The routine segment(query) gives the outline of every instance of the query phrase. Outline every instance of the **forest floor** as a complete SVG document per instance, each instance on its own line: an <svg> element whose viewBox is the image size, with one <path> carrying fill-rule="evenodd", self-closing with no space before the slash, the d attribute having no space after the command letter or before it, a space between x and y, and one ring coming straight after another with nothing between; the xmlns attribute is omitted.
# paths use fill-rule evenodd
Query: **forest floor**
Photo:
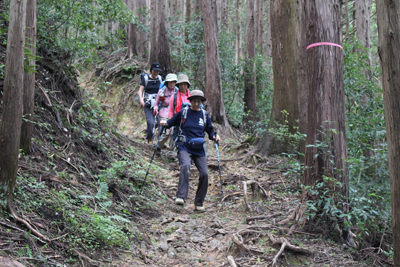
<svg viewBox="0 0 400 267"><path fill-rule="evenodd" d="M252 145L244 141L244 135L237 131L229 134L222 126L214 125L221 137L219 152L223 186L219 177L219 167L215 145L212 141L208 141L209 190L205 202L205 213L195 212L193 202L197 184L198 171L192 166L189 198L183 207L174 204L179 174L179 166L167 149L148 166L154 151L144 141L145 119L136 99L141 69L128 66L141 65L114 55L100 67L81 73L78 79L69 77L67 73L75 74L75 70L63 70L52 57L60 58L46 51L50 56L41 60L37 76L37 91L35 95L35 131L33 141L33 152L29 155L21 154L15 196L16 209L25 222L12 220L5 214L0 220L0 267L5 259L14 259L28 266L215 266L373 266L393 266L378 248L352 248L339 239L323 219L289 233L300 198L299 176L290 174L291 165L285 157L260 158L255 155L243 161ZM110 220L121 220L121 231L109 227ZM137 190L149 167L149 174L142 192ZM129 238L119 236L120 232L129 233ZM113 123L105 123L109 116L114 119ZM122 245L112 239L130 242ZM89 100L95 98L97 103Z"/></svg>

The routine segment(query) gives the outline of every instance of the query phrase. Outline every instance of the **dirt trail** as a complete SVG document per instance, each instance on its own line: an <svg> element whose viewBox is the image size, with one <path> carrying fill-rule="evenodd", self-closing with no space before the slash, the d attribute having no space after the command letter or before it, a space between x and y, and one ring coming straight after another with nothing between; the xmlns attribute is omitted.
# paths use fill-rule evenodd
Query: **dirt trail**
<svg viewBox="0 0 400 267"><path fill-rule="evenodd" d="M351 253L346 251L348 246L337 244L324 238L318 231L314 233L296 232L292 236L287 236L288 230L287 225L278 225L281 221L287 218L297 206L298 194L290 194L289 188L295 185L283 178L280 170L275 168L280 164L280 159L271 159L268 163L259 164L256 169L253 165L244 166L240 161L228 161L222 162L222 172L224 184L224 196L221 192L218 170L218 164L214 157L216 153L210 140L208 146L210 153L208 159L210 180L209 189L205 203L206 211L202 213L194 211L194 197L197 186L198 174L197 170L193 165L190 181L190 187L189 198L183 207L174 204L179 172L177 162L171 162L164 156L158 157L154 163L170 170L168 177L156 177L154 183L159 185L166 198L159 206L161 216L147 221L143 221L149 231L143 234L143 238L131 255L124 259L124 266L233 266L228 261L228 257L232 256L233 261L239 266L270 266L281 247L281 244L273 244L270 237L277 239L284 237L292 245L309 253L300 253L287 248L277 260L276 266L364 266L363 263L355 261ZM253 191L250 185L247 192L248 204L244 196L244 182L255 181L263 188ZM222 151L222 160L238 158L238 153L234 154ZM149 172L158 172L154 168Z"/></svg>
<svg viewBox="0 0 400 267"><path fill-rule="evenodd" d="M231 136L223 136L220 145L220 152L224 194L222 196L214 143L209 140L208 147L210 155L208 159L209 173L209 189L205 202L205 213L195 212L193 203L198 177L197 169L193 166L190 181L189 198L183 207L174 204L179 174L179 168L177 162L172 161L164 154L154 160L153 165L161 166L169 171L167 176L160 174L159 169L151 167L149 180L161 190L166 199L157 203L161 216L148 220L143 218L139 224L141 228L142 236L131 251L127 251L120 261L113 261L113 266L232 266L270 266L281 248L280 240L290 242L278 259L275 266L366 266L357 260L347 245L338 244L326 238L326 234L317 229L309 233L297 232L289 236L287 235L291 221L287 224L278 224L291 214L298 204L299 198L298 178L289 179L283 175L285 164L284 159L271 158L256 165L243 163L240 160L248 149L248 144L242 144ZM111 115L117 119L119 131L137 142L144 142L142 133L145 128L145 122L140 109L135 101L136 93L122 97L114 94L121 91L116 88L108 89L107 97L101 101ZM95 92L96 86L83 82L91 75L81 76L81 87L85 87L90 92ZM142 155L150 159L149 150L140 148ZM247 194L244 194L244 186L248 182ZM121 100L126 104L121 111ZM143 194L147 194L151 191L145 189ZM296 249L288 249L291 244ZM278 241L275 245L271 240Z"/></svg>

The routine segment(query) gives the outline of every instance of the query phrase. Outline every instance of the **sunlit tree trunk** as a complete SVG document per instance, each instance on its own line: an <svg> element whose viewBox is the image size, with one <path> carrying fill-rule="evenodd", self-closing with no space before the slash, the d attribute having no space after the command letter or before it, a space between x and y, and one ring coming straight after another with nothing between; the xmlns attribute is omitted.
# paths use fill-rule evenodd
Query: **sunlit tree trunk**
<svg viewBox="0 0 400 267"><path fill-rule="evenodd" d="M21 125L23 110L22 104L24 81L24 55L25 37L27 0L10 0L9 24L6 53L5 74L3 92L3 104L2 115L0 125L0 209L5 210L13 209L13 197L16 180L20 143Z"/></svg>
<svg viewBox="0 0 400 267"><path fill-rule="evenodd" d="M388 154L391 194L392 222L393 245L394 257L394 266L400 266L400 172L400 85L400 5L399 1L376 0L377 10L378 31L379 39L379 54L381 62L382 72L382 83L384 96L385 116L387 134Z"/></svg>
<svg viewBox="0 0 400 267"><path fill-rule="evenodd" d="M158 0L151 0L150 14L151 18L151 25L150 46L150 53L148 66L150 66L153 62L157 62L158 60L158 49L159 51L158 42L158 26L159 28L158 20L159 16L158 11Z"/></svg>
<svg viewBox="0 0 400 267"><path fill-rule="evenodd" d="M160 11L158 15L159 15L159 28L158 45L159 49L158 60L161 65L162 71L161 76L165 76L170 73L171 73L171 66L170 51L169 44L167 27L168 21L167 22L168 10L168 0L159 0L159 6L158 10Z"/></svg>
<svg viewBox="0 0 400 267"><path fill-rule="evenodd" d="M343 52L341 48L331 45L320 45L307 49L307 65L309 89L308 106L307 145L305 156L305 170L303 180L303 184L307 186L314 186L326 177L332 178L342 183L342 187L327 182L326 187L337 193L336 203L343 202L342 209L344 213L348 213L348 174L345 162L347 158L347 150L345 120L345 102L343 74ZM341 0L328 0L324 1L314 0L306 0L306 24L308 28L307 35L307 43L311 45L323 41L328 41L336 45L341 45ZM311 196L304 190L303 202Z"/></svg>
<svg viewBox="0 0 400 267"><path fill-rule="evenodd" d="M218 41L218 32L217 19L216 4L215 0L210 0L208 1L203 1L202 5L204 28L204 38L206 57L206 82L205 95L207 99L206 107L212 120L213 121L225 126L228 126L222 95L222 87L221 76L220 61Z"/></svg>
<svg viewBox="0 0 400 267"><path fill-rule="evenodd" d="M24 119L22 120L21 131L20 147L26 154L30 154L31 150L31 142L33 131L33 126L34 100L35 79L36 47L37 19L37 4L36 0L27 0L26 21L26 30L25 34L26 46L29 51L29 58L28 60L29 64L28 68L29 72L24 74L23 102L23 115Z"/></svg>
<svg viewBox="0 0 400 267"><path fill-rule="evenodd" d="M256 53L256 48L255 19L256 5L255 0L246 0L246 19L245 42L245 59L246 61L244 69L245 74L244 87L245 85L244 100L244 116L242 120L244 128L248 128L251 120L253 125L256 120L257 122L256 97L257 88L256 80L255 63L254 61Z"/></svg>

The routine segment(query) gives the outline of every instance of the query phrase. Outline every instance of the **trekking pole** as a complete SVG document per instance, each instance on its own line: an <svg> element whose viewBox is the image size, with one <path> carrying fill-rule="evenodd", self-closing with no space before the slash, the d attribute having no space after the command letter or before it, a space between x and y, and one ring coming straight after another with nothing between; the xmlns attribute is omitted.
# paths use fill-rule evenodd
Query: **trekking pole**
<svg viewBox="0 0 400 267"><path fill-rule="evenodd" d="M221 185L221 192L222 196L224 194L223 189L223 185L221 173L220 161L219 156L219 152L218 148L219 146L219 142L217 141L215 141L217 154L218 165L219 169L219 174Z"/></svg>
<svg viewBox="0 0 400 267"><path fill-rule="evenodd" d="M149 150L150 154L153 147L154 142L154 138L155 130L157 122L157 115L155 115L154 118L154 125L152 133L153 133L153 136L150 148L150 152Z"/></svg>
<svg viewBox="0 0 400 267"><path fill-rule="evenodd" d="M159 134L157 142L155 147L154 152L150 160L149 166L147 171L145 177L144 181L141 187L140 188L139 194L141 194L142 190L143 187L146 181L147 177L149 173L150 168L153 160L155 156L156 151L161 137L163 132L165 128L165 126L163 126L160 133Z"/></svg>

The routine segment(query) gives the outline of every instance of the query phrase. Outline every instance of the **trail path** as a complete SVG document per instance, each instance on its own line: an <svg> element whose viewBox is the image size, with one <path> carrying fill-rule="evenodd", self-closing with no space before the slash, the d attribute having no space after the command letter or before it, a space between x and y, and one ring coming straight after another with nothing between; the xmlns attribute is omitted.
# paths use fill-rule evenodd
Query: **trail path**
<svg viewBox="0 0 400 267"><path fill-rule="evenodd" d="M113 260L113 266L125 267L132 266L175 266L179 267L206 266L274 266L287 266L367 266L353 255L347 245L330 241L326 232L318 228L295 232L288 237L289 227L293 220L287 220L297 206L299 199L299 177L289 178L283 174L288 170L283 158L270 158L266 161L259 162L254 156L252 164L242 163L241 159L248 150L248 144L242 144L230 136L223 136L220 145L220 153L224 195L221 191L215 145L211 140L208 144L209 189L205 202L206 211L202 213L194 211L194 197L198 179L198 170L192 165L189 196L184 206L178 206L174 203L179 174L178 163L168 159L165 154L155 159L153 164L169 170L167 175L152 166L148 180L162 192L164 199L156 204L160 215L149 219L142 218L137 224L141 235L134 248L121 256L121 260ZM116 87L101 101L110 113L124 113L118 120L119 131L141 145L138 149L144 157L150 159L149 148L144 142L142 135L145 125L139 109L132 103L132 94L128 100L120 96L114 97L112 92L120 92ZM96 89L82 82L81 86L90 91ZM121 100L124 104L125 111L121 109ZM145 188L144 195L152 192ZM288 245L283 249L282 242ZM112 102L119 98L119 102Z"/></svg>
<svg viewBox="0 0 400 267"><path fill-rule="evenodd" d="M216 155L215 149L211 149L213 144L210 140L208 146L211 154L208 158L209 172L209 190L205 203L206 211L202 213L194 211L194 197L197 186L198 172L196 168L192 166L189 197L184 206L175 205L174 201L179 173L177 162L168 162L164 156L158 158L155 163L168 168L170 172L167 177L154 174L157 183L167 198L160 205L161 216L145 222L148 232L144 233L133 258L127 258L124 266L233 266L270 266L281 247L281 243L273 244L271 238L279 239L283 237L292 245L309 253L298 253L287 247L277 260L276 266L362 266L362 263L354 261L352 255L344 250L345 247L323 239L319 233L295 232L292 236L287 236L289 226L278 224L290 215L298 204L298 195L289 193L289 188L295 186L293 181L285 181L281 171L276 167L281 163L279 159L272 159L264 164L243 166L242 162L231 160L238 157L239 152L234 154L222 151L223 159L230 159L221 163L224 186L222 196L218 170L218 163L212 155ZM255 187L253 192L250 184L247 189L247 204L244 195L244 184L250 181L256 182L262 189ZM151 172L157 172L154 168Z"/></svg>

